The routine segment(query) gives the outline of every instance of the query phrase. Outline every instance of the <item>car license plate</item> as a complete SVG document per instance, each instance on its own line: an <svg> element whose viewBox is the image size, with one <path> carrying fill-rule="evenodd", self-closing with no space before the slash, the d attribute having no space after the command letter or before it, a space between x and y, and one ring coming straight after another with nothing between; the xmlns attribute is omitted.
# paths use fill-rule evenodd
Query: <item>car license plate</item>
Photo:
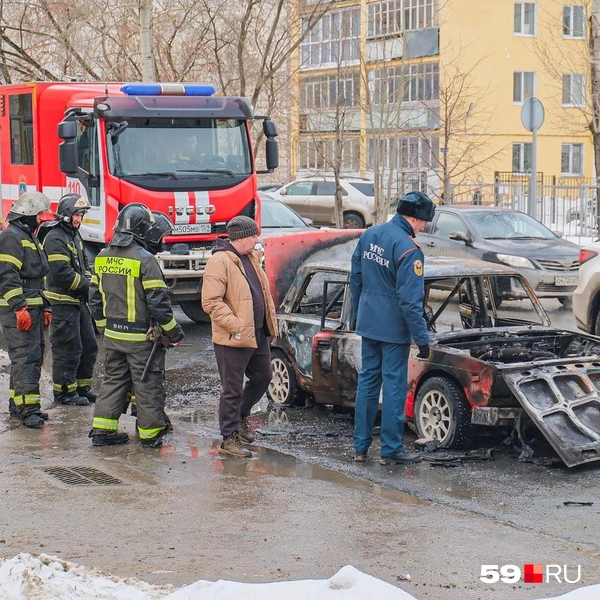
<svg viewBox="0 0 600 600"><path fill-rule="evenodd" d="M211 223L198 223L194 224L174 224L173 235L201 234L211 233Z"/></svg>
<svg viewBox="0 0 600 600"><path fill-rule="evenodd" d="M555 279L555 286L576 286L578 283L578 276L556 276Z"/></svg>

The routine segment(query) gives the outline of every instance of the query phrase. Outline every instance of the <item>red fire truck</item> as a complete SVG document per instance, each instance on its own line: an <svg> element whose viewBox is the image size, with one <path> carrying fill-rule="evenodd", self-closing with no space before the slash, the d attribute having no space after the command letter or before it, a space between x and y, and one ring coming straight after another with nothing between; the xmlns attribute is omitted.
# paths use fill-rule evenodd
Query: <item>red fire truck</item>
<svg viewBox="0 0 600 600"><path fill-rule="evenodd" d="M158 256L174 297L188 317L199 322L205 318L199 302L202 273L213 242L220 235L224 235L227 222L236 215L247 215L260 222L260 205L257 190L257 173L251 140L251 122L262 119L266 145L266 172L272 172L278 165L277 129L271 118L255 115L248 100L241 97L218 97L211 86L199 84L167 84L73 83L46 82L0 86L0 182L2 186L2 215L3 219L22 192L40 190L55 204L64 193L77 193L87 197L92 207L83 222L81 232L91 259L111 239L114 222L121 208L131 202L141 202L150 208L167 214L174 222L174 234L165 239L165 250Z"/></svg>

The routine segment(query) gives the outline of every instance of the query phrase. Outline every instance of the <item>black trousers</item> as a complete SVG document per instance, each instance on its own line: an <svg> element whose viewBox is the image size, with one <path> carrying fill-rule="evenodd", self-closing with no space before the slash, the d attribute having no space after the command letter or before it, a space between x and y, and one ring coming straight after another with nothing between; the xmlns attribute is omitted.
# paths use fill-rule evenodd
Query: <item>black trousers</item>
<svg viewBox="0 0 600 600"><path fill-rule="evenodd" d="M50 328L50 338L52 353L52 362L53 388L56 393L75 391L79 387L86 387L91 385L98 348L91 315L87 305L77 304L57 304L52 306L53 318Z"/></svg>
<svg viewBox="0 0 600 600"><path fill-rule="evenodd" d="M241 419L249 416L251 409L260 399L266 391L272 376L270 347L265 331L261 329L256 331L257 348L235 348L214 344L216 359L222 387L219 406L219 421L221 433L224 438L229 437L238 430ZM244 386L244 375L249 379Z"/></svg>
<svg viewBox="0 0 600 600"><path fill-rule="evenodd" d="M4 307L0 313L0 320L7 346L11 367L9 385L9 397L14 399L20 418L32 413L39 412L40 408L40 394L39 383L45 344L43 326L42 308L30 306L29 310L32 320L32 325L28 331L19 330L16 326L16 317L14 311Z"/></svg>

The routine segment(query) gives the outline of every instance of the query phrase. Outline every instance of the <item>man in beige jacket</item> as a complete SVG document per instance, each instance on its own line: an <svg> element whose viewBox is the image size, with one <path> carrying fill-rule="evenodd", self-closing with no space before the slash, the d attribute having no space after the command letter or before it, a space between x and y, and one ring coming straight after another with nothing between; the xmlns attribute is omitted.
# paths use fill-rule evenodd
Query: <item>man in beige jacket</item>
<svg viewBox="0 0 600 600"><path fill-rule="evenodd" d="M219 406L219 422L223 440L218 453L238 458L248 458L252 453L243 445L254 442L254 436L249 427L248 420L251 409L260 399L267 389L272 376L269 337L276 335L277 329L274 304L270 294L266 276L260 265L261 252L254 250L259 231L255 220L245 216L238 216L230 220L227 226L230 241L218 239L205 268L202 291L202 307L211 316L212 336L222 389ZM243 386L244 374L249 379Z"/></svg>

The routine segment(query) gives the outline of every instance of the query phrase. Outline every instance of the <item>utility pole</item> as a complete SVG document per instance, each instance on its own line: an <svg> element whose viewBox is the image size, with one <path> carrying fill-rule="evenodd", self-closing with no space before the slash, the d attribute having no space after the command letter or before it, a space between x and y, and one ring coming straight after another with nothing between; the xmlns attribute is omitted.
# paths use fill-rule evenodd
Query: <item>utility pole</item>
<svg viewBox="0 0 600 600"><path fill-rule="evenodd" d="M590 75L590 79L592 115L590 126L593 141L594 153L594 161L596 180L595 190L597 223L600 232L600 118L600 0L593 0L592 5L592 11L589 20Z"/></svg>

